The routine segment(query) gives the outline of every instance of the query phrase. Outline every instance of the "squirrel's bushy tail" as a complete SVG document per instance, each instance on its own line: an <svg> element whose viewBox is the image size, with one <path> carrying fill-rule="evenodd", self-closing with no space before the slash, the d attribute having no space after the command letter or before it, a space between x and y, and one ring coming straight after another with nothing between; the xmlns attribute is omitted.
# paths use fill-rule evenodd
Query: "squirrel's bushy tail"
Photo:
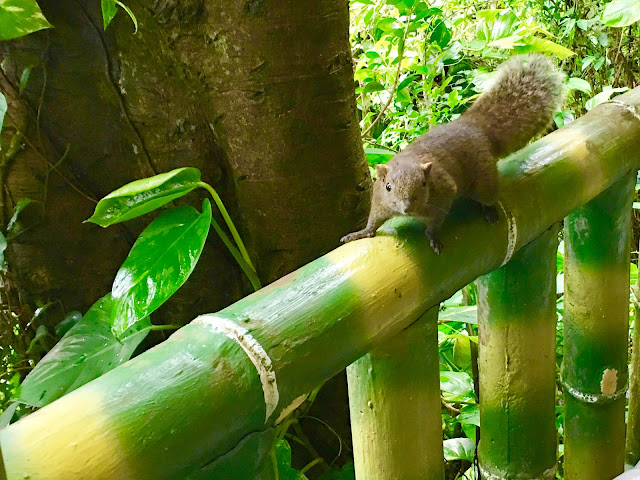
<svg viewBox="0 0 640 480"><path fill-rule="evenodd" d="M540 54L515 56L501 65L498 69L492 82L462 117L480 124L491 142L492 152L497 158L503 157L525 146L533 136L541 132L550 124L553 112L560 107L564 100L564 76L555 66L551 60Z"/></svg>

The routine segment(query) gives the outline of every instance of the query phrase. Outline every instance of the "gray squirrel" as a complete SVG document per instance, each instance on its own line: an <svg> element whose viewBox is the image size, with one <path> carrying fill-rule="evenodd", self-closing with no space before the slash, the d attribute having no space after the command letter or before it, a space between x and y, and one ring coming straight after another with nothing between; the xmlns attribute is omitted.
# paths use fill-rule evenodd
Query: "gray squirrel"
<svg viewBox="0 0 640 480"><path fill-rule="evenodd" d="M375 235L376 230L389 218L399 215L409 215L425 222L425 233L434 251L439 255L443 247L437 233L457 197L467 197L482 204L485 217L491 224L497 220L498 174L496 161L525 146L531 138L549 126L553 112L561 106L564 98L564 75L556 68L551 60L540 54L517 55L500 65L491 84L465 113L452 122L432 128L391 159L386 165L376 165L377 178L374 183L371 209L366 227L343 237L340 241L347 242Z"/></svg>

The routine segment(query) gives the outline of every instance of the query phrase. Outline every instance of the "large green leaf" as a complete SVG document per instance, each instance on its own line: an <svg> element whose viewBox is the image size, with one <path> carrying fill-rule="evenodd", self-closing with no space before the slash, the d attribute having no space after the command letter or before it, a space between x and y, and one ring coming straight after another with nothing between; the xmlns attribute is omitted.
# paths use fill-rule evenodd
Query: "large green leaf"
<svg viewBox="0 0 640 480"><path fill-rule="evenodd" d="M458 460L465 460L473 462L475 453L475 443L472 439L466 438L454 438L450 439L444 440L443 444L445 460L449 461Z"/></svg>
<svg viewBox="0 0 640 480"><path fill-rule="evenodd" d="M640 20L640 1L636 0L614 0L606 5L602 15L602 20L606 25L614 27L624 27L632 24Z"/></svg>
<svg viewBox="0 0 640 480"><path fill-rule="evenodd" d="M200 185L201 175L199 169L186 167L178 169L162 174L132 182L116 190L105 197L99 202L92 217L87 220L104 227L140 216L156 209L175 199L182 197Z"/></svg>
<svg viewBox="0 0 640 480"><path fill-rule="evenodd" d="M476 24L476 36L478 40L485 42L491 42L506 37L511 36L516 30L518 23L518 18L510 9L488 9L476 12L477 23Z"/></svg>
<svg viewBox="0 0 640 480"><path fill-rule="evenodd" d="M462 424L480 426L480 411L478 405L466 405L461 408L461 413L455 417L455 421Z"/></svg>
<svg viewBox="0 0 640 480"><path fill-rule="evenodd" d="M183 206L167 211L152 222L138 238L116 276L112 289L114 304L112 314L114 333L118 334L150 314L169 298L187 279L195 267L203 248L211 223L211 206L209 200L204 200L202 214L190 206Z"/></svg>
<svg viewBox="0 0 640 480"><path fill-rule="evenodd" d="M587 81L583 79L576 77L570 77L567 82L567 87L571 90L578 90L582 92L590 94L592 89L591 84Z"/></svg>
<svg viewBox="0 0 640 480"><path fill-rule="evenodd" d="M549 40L545 38L541 38L533 35L522 37L521 41L523 45L516 45L514 50L518 53L540 52L553 54L561 60L563 60L575 54L573 51L563 46Z"/></svg>
<svg viewBox="0 0 640 480"><path fill-rule="evenodd" d="M96 302L79 322L68 331L65 335L45 356L27 376L21 385L16 400L36 407L42 407L109 371L128 360L136 348L149 332L151 325L148 319L144 319L126 332L118 339L111 332L111 318L112 300L109 293Z"/></svg>
<svg viewBox="0 0 640 480"><path fill-rule="evenodd" d="M39 30L53 27L45 18L35 0L0 0L0 40L8 40L20 37Z"/></svg>

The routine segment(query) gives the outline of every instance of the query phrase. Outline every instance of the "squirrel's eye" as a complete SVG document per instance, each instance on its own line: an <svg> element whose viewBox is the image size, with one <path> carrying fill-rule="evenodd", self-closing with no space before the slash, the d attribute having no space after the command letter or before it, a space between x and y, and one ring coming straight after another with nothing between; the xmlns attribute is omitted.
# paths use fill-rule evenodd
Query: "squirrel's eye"
<svg viewBox="0 0 640 480"><path fill-rule="evenodd" d="M391 185L392 184L388 183L386 185L386 190L390 192L391 190Z"/></svg>
<svg viewBox="0 0 640 480"><path fill-rule="evenodd" d="M427 186L427 182L425 181L423 181L422 186L425 187Z"/></svg>

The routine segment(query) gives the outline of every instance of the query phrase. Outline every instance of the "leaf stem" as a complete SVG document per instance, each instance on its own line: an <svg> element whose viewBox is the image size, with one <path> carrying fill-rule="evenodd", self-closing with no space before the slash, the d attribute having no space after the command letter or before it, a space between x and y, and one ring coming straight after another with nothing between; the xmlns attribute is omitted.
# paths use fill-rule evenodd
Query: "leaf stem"
<svg viewBox="0 0 640 480"><path fill-rule="evenodd" d="M238 249L232 242L212 216L211 220L211 224L216 232L220 237L244 272L250 281L255 291L259 290L261 287L261 283L253 266L246 262Z"/></svg>
<svg viewBox="0 0 640 480"><path fill-rule="evenodd" d="M220 197L214 189L208 184L200 181L198 185L206 189L211 195L223 217L227 226L229 229L236 243L238 248L247 264L255 271L255 268L252 263L242 240Z"/></svg>

